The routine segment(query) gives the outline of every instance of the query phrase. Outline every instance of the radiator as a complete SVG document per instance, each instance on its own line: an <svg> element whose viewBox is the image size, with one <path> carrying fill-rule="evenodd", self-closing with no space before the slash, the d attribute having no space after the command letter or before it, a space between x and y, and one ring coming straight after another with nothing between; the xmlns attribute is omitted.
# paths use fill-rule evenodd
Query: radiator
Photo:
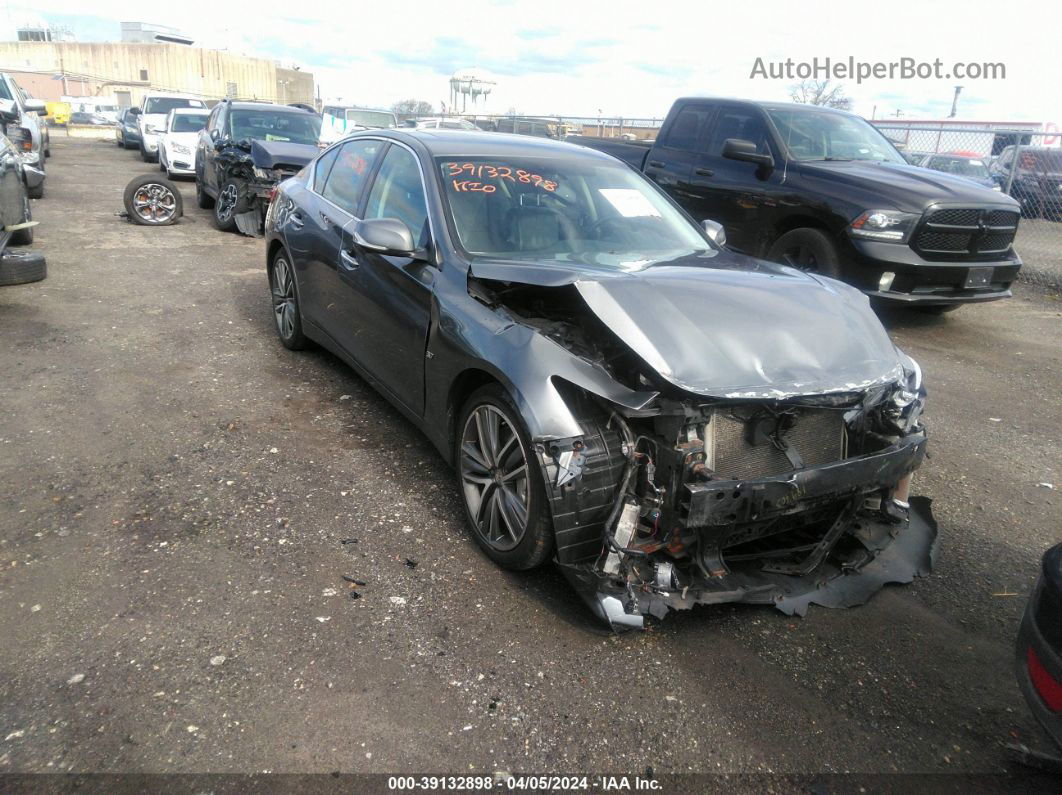
<svg viewBox="0 0 1062 795"><path fill-rule="evenodd" d="M755 408L743 408L734 412L742 417L736 417L728 410L717 410L704 430L706 464L721 477L742 480L781 474L794 470L792 465L784 452L771 443L753 445L748 441L746 430L749 421L741 418L753 415ZM806 468L820 466L846 458L846 430L842 411L815 409L801 409L792 427L781 436L789 446L797 451Z"/></svg>

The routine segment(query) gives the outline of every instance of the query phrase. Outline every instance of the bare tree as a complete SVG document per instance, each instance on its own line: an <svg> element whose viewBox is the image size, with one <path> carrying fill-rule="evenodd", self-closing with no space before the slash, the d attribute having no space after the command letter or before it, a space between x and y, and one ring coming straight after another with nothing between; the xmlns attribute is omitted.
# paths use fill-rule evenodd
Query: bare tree
<svg viewBox="0 0 1062 795"><path fill-rule="evenodd" d="M829 80L819 81L809 79L790 86L790 95L792 100L797 103L810 104L851 111L852 99L844 95L844 88L842 84L831 84Z"/></svg>
<svg viewBox="0 0 1062 795"><path fill-rule="evenodd" d="M420 116L431 115L434 111L433 105L428 102L411 98L394 103L390 108L396 115L407 116Z"/></svg>

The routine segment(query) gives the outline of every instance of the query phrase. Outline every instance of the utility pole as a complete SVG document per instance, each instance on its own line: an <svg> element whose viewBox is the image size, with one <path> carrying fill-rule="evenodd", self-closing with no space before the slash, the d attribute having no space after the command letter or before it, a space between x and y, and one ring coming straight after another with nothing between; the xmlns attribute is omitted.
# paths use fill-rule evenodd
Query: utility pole
<svg viewBox="0 0 1062 795"><path fill-rule="evenodd" d="M950 114L949 114L948 118L954 118L957 114L957 105L960 93L961 93L963 86L957 85L954 89L953 101Z"/></svg>

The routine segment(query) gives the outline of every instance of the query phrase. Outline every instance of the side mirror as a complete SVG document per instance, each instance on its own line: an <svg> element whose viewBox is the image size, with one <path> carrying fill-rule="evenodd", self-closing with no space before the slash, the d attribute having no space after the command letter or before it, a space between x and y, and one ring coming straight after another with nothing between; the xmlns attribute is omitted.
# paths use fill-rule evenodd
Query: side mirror
<svg viewBox="0 0 1062 795"><path fill-rule="evenodd" d="M46 113L47 109L45 101L33 98L27 98L24 103L24 106L27 111L42 113Z"/></svg>
<svg viewBox="0 0 1062 795"><path fill-rule="evenodd" d="M750 141L742 139L725 139L722 154L724 158L753 163L768 168L774 168L774 161L772 155L768 153L764 154L758 153L756 145Z"/></svg>
<svg viewBox="0 0 1062 795"><path fill-rule="evenodd" d="M17 112L15 104L12 100L0 99L0 118L7 120L13 120L17 119Z"/></svg>
<svg viewBox="0 0 1062 795"><path fill-rule="evenodd" d="M380 218L359 221L354 224L353 237L356 244L363 248L376 253L396 256L413 257L416 248L409 228L401 220L393 218Z"/></svg>
<svg viewBox="0 0 1062 795"><path fill-rule="evenodd" d="M127 110L127 115L135 117L141 115L141 111L139 107L132 107Z"/></svg>
<svg viewBox="0 0 1062 795"><path fill-rule="evenodd" d="M700 223L709 238L720 247L725 246L726 242L726 234L723 225L711 219L705 219Z"/></svg>

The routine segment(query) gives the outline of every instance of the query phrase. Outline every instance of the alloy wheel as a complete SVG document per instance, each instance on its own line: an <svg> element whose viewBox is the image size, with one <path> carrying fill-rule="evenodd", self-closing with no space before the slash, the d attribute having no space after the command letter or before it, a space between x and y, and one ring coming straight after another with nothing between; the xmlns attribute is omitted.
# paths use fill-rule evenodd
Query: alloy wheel
<svg viewBox="0 0 1062 795"><path fill-rule="evenodd" d="M783 263L791 267L804 271L818 271L818 262L812 249L809 246L801 245L792 248L784 252L782 256Z"/></svg>
<svg viewBox="0 0 1062 795"><path fill-rule="evenodd" d="M464 496L469 513L478 532L485 543L495 550L508 551L516 547L524 537L529 519L529 466L523 446L513 424L497 406L485 403L476 407L469 415L462 433L459 467Z"/></svg>
<svg viewBox="0 0 1062 795"><path fill-rule="evenodd" d="M139 188L133 196L132 202L133 210L142 220L150 224L161 224L172 219L177 209L177 200L171 189L161 183L146 183Z"/></svg>
<svg viewBox="0 0 1062 795"><path fill-rule="evenodd" d="M238 194L236 185L230 182L225 187L218 195L216 212L219 220L226 221L232 216L238 199Z"/></svg>
<svg viewBox="0 0 1062 795"><path fill-rule="evenodd" d="M283 339L289 340L294 336L297 307L297 302L294 283L290 266L282 255L274 260L273 273L272 300L275 319L279 333Z"/></svg>

